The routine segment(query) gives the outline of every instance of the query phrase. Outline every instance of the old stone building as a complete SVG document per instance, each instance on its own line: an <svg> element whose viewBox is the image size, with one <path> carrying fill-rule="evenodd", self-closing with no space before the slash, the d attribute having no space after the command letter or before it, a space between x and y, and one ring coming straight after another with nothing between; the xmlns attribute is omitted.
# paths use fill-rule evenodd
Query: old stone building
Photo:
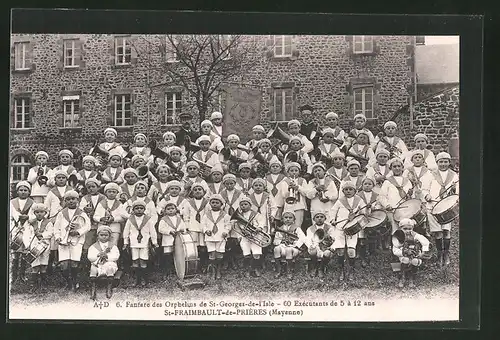
<svg viewBox="0 0 500 340"><path fill-rule="evenodd" d="M119 131L118 141L130 144L135 133L144 132L151 138L160 139L163 132L178 129L177 118L180 112L193 109L193 100L180 84L155 87L150 85L164 83L165 75L154 66L165 61L157 46L165 43L165 36L82 34L76 35L42 34L12 35L11 62L11 142L12 180L17 181L25 177L36 150L45 149L50 155L50 166L57 163L57 151L64 147L71 148L78 153L87 153L94 141L101 139L103 130L110 125ZM315 119L321 121L324 114L332 110L338 113L344 128L349 128L355 113L364 113L369 119L369 126L376 131L398 112L400 121L406 120L403 107L407 107L416 87L415 60L416 38L408 36L255 36L257 65L232 83L258 88L261 94L259 122L269 129L275 121L283 122L298 117L298 107L308 103L315 108ZM223 87L209 109L224 111L224 91Z"/></svg>

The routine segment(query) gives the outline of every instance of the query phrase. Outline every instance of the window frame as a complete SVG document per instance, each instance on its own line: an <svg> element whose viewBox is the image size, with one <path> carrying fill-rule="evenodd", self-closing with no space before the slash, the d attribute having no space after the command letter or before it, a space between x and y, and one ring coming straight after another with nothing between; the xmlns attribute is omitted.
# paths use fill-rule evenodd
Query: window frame
<svg viewBox="0 0 500 340"><path fill-rule="evenodd" d="M31 118L32 112L32 101L30 97L26 96L17 96L19 97L14 97L13 101L14 109L13 107L14 113L14 119L12 127L16 129L28 129L32 127L31 125L32 117ZM22 101L22 112L18 113L17 109L18 109L18 100ZM22 118L21 123L22 126L18 127L17 125L18 121L18 114L20 114ZM30 109L26 113L26 105ZM28 105L25 104L26 100L28 103Z"/></svg>
<svg viewBox="0 0 500 340"><path fill-rule="evenodd" d="M277 58L288 58L293 56L293 36L291 35L274 35L273 38L273 56ZM285 40L286 36L290 38L290 43L289 45L290 52L289 54L285 53L286 46L289 46L287 45L285 44ZM277 47L281 48L282 52L281 54L278 54L276 50L278 48ZM277 41L278 36L281 40L279 45L278 47Z"/></svg>
<svg viewBox="0 0 500 340"><path fill-rule="evenodd" d="M132 105L132 93L118 93L113 95L113 125L116 127L128 127L133 126ZM127 101L125 101L126 96L130 97L128 102L129 106L129 117L126 116L127 112L125 108ZM120 110L121 114L118 118L118 103L121 107ZM123 98L119 104L118 102L118 97ZM127 125L126 122L128 118L131 124ZM120 119L122 124L117 124Z"/></svg>
<svg viewBox="0 0 500 340"><path fill-rule="evenodd" d="M370 54L374 53L374 40L373 36L358 35L354 35L356 36L353 36L353 54ZM357 43L361 43L361 50L357 50L356 45ZM365 45L369 43L371 44L371 49L367 49ZM357 38L362 40L357 42Z"/></svg>
<svg viewBox="0 0 500 340"><path fill-rule="evenodd" d="M11 169L11 182L12 184L16 184L19 182L27 179L29 171L32 166L31 160L30 156L24 153L14 155L11 159L10 167ZM16 173L15 168L20 168L21 179L15 179L15 175ZM24 162L15 162L15 161L18 157L22 157L24 160Z"/></svg>
<svg viewBox="0 0 500 340"><path fill-rule="evenodd" d="M354 88L352 93L353 97L353 115L359 114L363 114L367 119L376 119L374 103L375 103L374 97L375 95L375 85L366 85L364 86L359 86ZM370 114L367 114L366 103L368 102L366 99L366 91L367 89L371 90L371 109ZM356 92L361 90L361 111L356 108L356 104L359 103L356 99Z"/></svg>
<svg viewBox="0 0 500 340"><path fill-rule="evenodd" d="M80 123L81 113L82 115L81 108L81 102L80 97L79 95L75 95L73 96L63 96L63 128L81 128ZM66 105L68 102L72 104L71 107L71 125L67 127L67 119L66 121L67 114L66 109ZM78 105L78 119L76 120L77 124L76 126L75 123L75 103L79 104Z"/></svg>
<svg viewBox="0 0 500 340"><path fill-rule="evenodd" d="M271 120L275 122L284 121L289 121L294 119L294 87L272 87L273 95L273 120ZM286 91L290 91L290 99L291 97L290 108L291 108L290 117L287 117L286 113ZM281 91L281 100L280 117L279 117L276 109L277 105L276 100L278 90Z"/></svg>
<svg viewBox="0 0 500 340"><path fill-rule="evenodd" d="M177 63L181 60L179 60L177 50L173 47L171 42L169 40L167 35L165 38L166 41L165 60L168 63ZM173 36L172 38L174 45L177 45L179 42L178 38ZM169 49L169 45L170 47L172 49Z"/></svg>
<svg viewBox="0 0 500 340"><path fill-rule="evenodd" d="M165 110L164 114L165 124L168 125L174 125L178 124L178 116L182 113L183 101L182 103L183 96L182 91L167 91L164 98ZM169 101L169 96L172 96L172 108L169 109L168 105ZM170 109L172 114L171 117L171 121L169 124L169 111ZM177 102L180 105L177 111ZM176 97L179 96L179 98Z"/></svg>
<svg viewBox="0 0 500 340"><path fill-rule="evenodd" d="M77 39L64 39L63 42L63 67L67 69L73 68L77 68L80 66L77 59L76 53L77 49L77 44L75 43L79 40ZM72 58L72 65L68 65L66 62L68 57L67 57L66 53L69 49L67 47L67 43L71 43L72 44L71 48L72 52L71 60Z"/></svg>
<svg viewBox="0 0 500 340"><path fill-rule="evenodd" d="M227 43L228 46L232 36L233 35L219 35L220 47L221 59L224 60L229 60L232 58L231 54L231 50L230 46L225 52L222 52L222 51Z"/></svg>
<svg viewBox="0 0 500 340"><path fill-rule="evenodd" d="M132 47L130 43L130 36L119 36L114 38L115 65L119 66L130 65L132 64ZM118 48L121 47L124 49L123 54L118 54ZM126 58L128 54L129 56L129 60L127 63ZM123 62L119 62L119 61L120 56L123 60ZM120 41L123 44L119 44ZM127 49L128 51L130 53L127 53Z"/></svg>
<svg viewBox="0 0 500 340"><path fill-rule="evenodd" d="M30 42L22 41L18 42L14 42L14 70L17 71L24 71L32 69L27 65L27 55L29 50L29 46ZM18 67L19 56L19 52L18 50L19 46L23 46L22 53L22 59L21 57L22 65L24 67Z"/></svg>

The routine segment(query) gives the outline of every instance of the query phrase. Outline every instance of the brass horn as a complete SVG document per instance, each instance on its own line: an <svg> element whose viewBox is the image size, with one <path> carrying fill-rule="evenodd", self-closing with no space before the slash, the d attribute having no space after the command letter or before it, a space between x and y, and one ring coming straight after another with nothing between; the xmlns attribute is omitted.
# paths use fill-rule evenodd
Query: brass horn
<svg viewBox="0 0 500 340"><path fill-rule="evenodd" d="M258 227L253 223L253 219L247 220L238 208L231 216L231 221L238 222L233 225L233 230L240 235L246 238L251 242L263 248L269 246L271 243L271 236ZM254 217L258 215L254 215Z"/></svg>
<svg viewBox="0 0 500 340"><path fill-rule="evenodd" d="M333 243L333 239L331 237L325 230L326 229L317 229L314 234L313 237L313 242L319 246L320 246L320 249L325 250L329 248L330 248Z"/></svg>
<svg viewBox="0 0 500 340"><path fill-rule="evenodd" d="M149 167L146 165L141 165L136 169L138 176L140 179L144 179L147 175L149 171Z"/></svg>
<svg viewBox="0 0 500 340"><path fill-rule="evenodd" d="M272 138L279 139L282 143L287 144L289 143L290 138L291 138L289 134L285 132L279 127L278 123L276 123L275 127L268 132L267 137L268 139Z"/></svg>

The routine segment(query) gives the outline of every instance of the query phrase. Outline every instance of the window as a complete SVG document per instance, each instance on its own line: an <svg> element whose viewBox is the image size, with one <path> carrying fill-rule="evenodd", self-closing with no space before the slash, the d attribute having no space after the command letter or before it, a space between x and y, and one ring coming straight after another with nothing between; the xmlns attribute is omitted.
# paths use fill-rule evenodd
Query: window
<svg viewBox="0 0 500 340"><path fill-rule="evenodd" d="M167 125L174 124L177 120L177 116L180 114L182 106L182 96L180 92L173 92L169 93L166 93L166 99L165 97L166 104L165 121Z"/></svg>
<svg viewBox="0 0 500 340"><path fill-rule="evenodd" d="M168 37L166 37L166 61L169 62L178 62L178 56L176 48L179 42L177 38L175 37L171 37L173 44L170 41Z"/></svg>
<svg viewBox="0 0 500 340"><path fill-rule="evenodd" d="M18 42L20 43L15 43L15 70L28 70L29 68L27 60L27 56L29 47L29 43L27 42Z"/></svg>
<svg viewBox="0 0 500 340"><path fill-rule="evenodd" d="M119 95L115 95L114 100L114 126L132 126L131 100L131 94L121 94Z"/></svg>
<svg viewBox="0 0 500 340"><path fill-rule="evenodd" d="M78 95L73 96L63 96L63 127L67 128L76 127L80 127L80 99Z"/></svg>
<svg viewBox="0 0 500 340"><path fill-rule="evenodd" d="M229 45L231 44L231 35L220 35L219 37L220 51L222 60L226 60L231 58Z"/></svg>
<svg viewBox="0 0 500 340"><path fill-rule="evenodd" d="M277 57L291 57L292 55L292 36L290 35L278 35L274 36L274 56Z"/></svg>
<svg viewBox="0 0 500 340"><path fill-rule="evenodd" d="M359 114L364 114L368 118L374 118L373 101L373 87L364 87L360 88L354 89L354 115Z"/></svg>
<svg viewBox="0 0 500 340"><path fill-rule="evenodd" d="M115 40L115 64L118 65L129 65L131 62L131 55L132 57L130 41L128 37L116 37Z"/></svg>
<svg viewBox="0 0 500 340"><path fill-rule="evenodd" d="M15 183L27 179L28 173L31 166L31 164L28 156L26 155L21 154L16 156L12 159L11 166L12 182Z"/></svg>
<svg viewBox="0 0 500 340"><path fill-rule="evenodd" d="M275 88L273 93L274 121L287 121L293 119L293 88Z"/></svg>
<svg viewBox="0 0 500 340"><path fill-rule="evenodd" d="M415 38L416 41L415 41L417 45L425 45L425 36L416 36L416 40Z"/></svg>
<svg viewBox="0 0 500 340"><path fill-rule="evenodd" d="M76 45L77 40L64 40L64 67L67 68L78 67L76 55L77 51L76 50L77 46Z"/></svg>
<svg viewBox="0 0 500 340"><path fill-rule="evenodd" d="M13 128L31 128L31 107L30 98L14 98L14 107Z"/></svg>
<svg viewBox="0 0 500 340"><path fill-rule="evenodd" d="M354 36L353 52L356 53L372 53L373 51L373 37L371 36Z"/></svg>

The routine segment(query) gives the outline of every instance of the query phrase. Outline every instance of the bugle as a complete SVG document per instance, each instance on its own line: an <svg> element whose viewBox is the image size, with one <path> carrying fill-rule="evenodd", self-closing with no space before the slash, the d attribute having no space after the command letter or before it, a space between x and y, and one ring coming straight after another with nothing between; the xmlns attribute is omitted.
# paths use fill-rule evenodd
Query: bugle
<svg viewBox="0 0 500 340"><path fill-rule="evenodd" d="M48 178L45 173L44 166L45 168L45 163L41 163L38 167L37 174L37 181L40 186L42 186L46 184L48 180Z"/></svg>
<svg viewBox="0 0 500 340"><path fill-rule="evenodd" d="M60 242L59 243L60 245L67 246L69 245L74 246L78 243L79 236L71 236L70 233L72 231L78 231L85 223L85 218L80 215L75 215L75 217L74 215L65 229L65 233Z"/></svg>
<svg viewBox="0 0 500 340"><path fill-rule="evenodd" d="M290 185L289 186L288 193L289 193L285 200L286 203L292 205L298 202L300 197L300 194L297 189L291 188L290 189ZM294 177L290 179L291 183L289 184L294 184L297 185L296 178L297 177Z"/></svg>

